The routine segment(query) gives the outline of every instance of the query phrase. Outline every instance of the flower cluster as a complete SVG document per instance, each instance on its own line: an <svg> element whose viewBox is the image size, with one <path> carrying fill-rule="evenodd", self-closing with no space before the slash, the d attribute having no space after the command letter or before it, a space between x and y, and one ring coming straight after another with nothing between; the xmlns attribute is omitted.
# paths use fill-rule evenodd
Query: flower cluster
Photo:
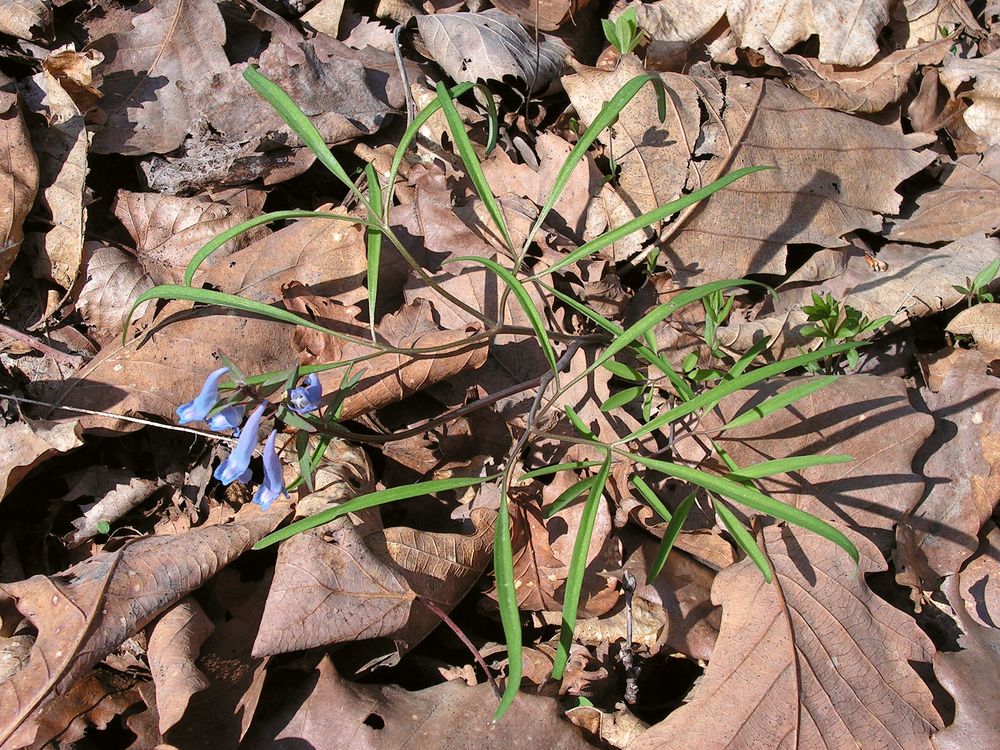
<svg viewBox="0 0 1000 750"><path fill-rule="evenodd" d="M182 424L197 421L205 421L213 431L233 430L233 434L238 437L237 444L229 456L215 470L214 477L227 486L235 481L248 482L253 474L249 465L259 440L259 433L267 402L260 402L240 428L245 412L245 405L228 405L210 416L219 399L219 383L229 371L229 367L222 367L209 374L198 396L177 408L178 421ZM276 428L271 430L263 450L264 481L255 492L253 501L266 510L279 495L288 496L279 457L275 445L278 432ZM291 389L288 394L288 408L300 415L319 409L322 395L322 386L316 373L305 376L302 386Z"/></svg>

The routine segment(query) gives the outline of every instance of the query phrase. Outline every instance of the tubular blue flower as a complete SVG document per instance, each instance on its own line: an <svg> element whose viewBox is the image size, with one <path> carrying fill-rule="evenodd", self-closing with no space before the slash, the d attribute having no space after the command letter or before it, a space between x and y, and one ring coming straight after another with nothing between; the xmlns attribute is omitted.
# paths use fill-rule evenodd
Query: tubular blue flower
<svg viewBox="0 0 1000 750"><path fill-rule="evenodd" d="M281 464L275 446L275 442L277 434L277 429L273 429L266 442L263 454L263 461L265 473L264 483L259 486L254 495L253 502L260 505L262 509L267 510L274 500L280 495L289 496L285 486Z"/></svg>
<svg viewBox="0 0 1000 750"><path fill-rule="evenodd" d="M245 407L242 405L233 405L224 408L207 420L210 430L217 431L234 430L233 435L238 437L240 433L239 426L243 419L245 412Z"/></svg>
<svg viewBox="0 0 1000 750"><path fill-rule="evenodd" d="M315 372L305 376L302 386L292 389L288 394L289 408L293 411L300 414L316 410L320 407L320 401L323 391L319 378Z"/></svg>
<svg viewBox="0 0 1000 750"><path fill-rule="evenodd" d="M244 482L248 481L251 476L249 465L253 452L258 440L258 433L260 424L267 402L262 402L249 417L243 428L236 446L228 458L219 465L214 473L214 477L227 486L237 480Z"/></svg>
<svg viewBox="0 0 1000 750"><path fill-rule="evenodd" d="M218 386L223 376L229 371L229 367L222 367L212 372L207 378L199 394L195 399L180 406L176 411L181 425L186 424L190 422L204 420L215 405L218 400Z"/></svg>

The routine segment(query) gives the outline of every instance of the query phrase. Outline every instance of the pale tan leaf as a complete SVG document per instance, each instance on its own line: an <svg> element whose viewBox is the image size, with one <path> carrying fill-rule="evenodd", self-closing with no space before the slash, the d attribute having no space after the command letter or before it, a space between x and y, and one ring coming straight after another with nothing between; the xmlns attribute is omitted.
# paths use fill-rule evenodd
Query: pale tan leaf
<svg viewBox="0 0 1000 750"><path fill-rule="evenodd" d="M1000 145L1000 49L982 57L964 58L953 56L946 59L940 74L940 79L953 96L957 95L960 86L968 81L973 81L972 91L963 93L962 97L971 100L971 105L963 112L963 117L969 128L991 145Z"/></svg>
<svg viewBox="0 0 1000 750"><path fill-rule="evenodd" d="M928 689L911 666L911 662L930 662L935 647L911 619L872 594L862 574L885 569L881 554L865 543L860 572L844 551L820 537L798 529L771 527L764 530L763 545L774 569L774 583L767 584L751 561L745 560L717 575L712 599L723 606L722 630L712 659L691 700L630 745L630 750L757 748L841 748L874 747L930 748L930 734L941 725Z"/></svg>
<svg viewBox="0 0 1000 750"><path fill-rule="evenodd" d="M38 33L32 33L33 30L40 31L51 23L52 0L0 0L0 32L24 39L34 39Z"/></svg>
<svg viewBox="0 0 1000 750"><path fill-rule="evenodd" d="M432 57L452 79L459 82L494 81L502 82L507 78L517 79L533 93L547 88L552 80L559 75L566 50L565 45L558 39L543 35L536 55L534 39L517 20L497 10L492 9L477 13L454 13L416 16L419 31Z"/></svg>
<svg viewBox="0 0 1000 750"><path fill-rule="evenodd" d="M948 332L957 337L970 336L975 343L976 348L986 357L993 358L1000 358L1000 303L980 303L958 313L946 327Z"/></svg>
<svg viewBox="0 0 1000 750"><path fill-rule="evenodd" d="M246 506L233 523L197 529L178 536L144 538L114 552L95 555L54 577L38 575L24 581L0 584L0 597L16 607L40 631L28 664L0 686L0 742L30 741L36 730L32 717L45 702L67 691L82 675L174 602L198 587L278 525L287 511L287 505L265 514L257 506Z"/></svg>
<svg viewBox="0 0 1000 750"><path fill-rule="evenodd" d="M905 48L912 48L922 43L936 40L940 37L942 28L953 29L956 24L962 23L970 30L978 28L978 24L964 3L958 3L951 0L903 0L893 8L891 26L893 39L905 44Z"/></svg>
<svg viewBox="0 0 1000 750"><path fill-rule="evenodd" d="M78 547L98 534L100 522L113 523L147 499L161 486L159 481L138 477L128 470L118 470L102 467L96 471L85 471L77 479L63 498L63 502L72 502L83 496L95 498L95 502L82 506L83 516L72 521L75 531L62 538L68 549Z"/></svg>
<svg viewBox="0 0 1000 750"><path fill-rule="evenodd" d="M706 36L725 15L728 0L660 0L652 3L638 2L628 2L627 6L635 9L638 25L650 37L646 53L647 65L651 59L670 60L679 58L696 42ZM612 12L611 18L616 20L620 13Z"/></svg>
<svg viewBox="0 0 1000 750"><path fill-rule="evenodd" d="M162 0L139 8L139 12L121 16L121 28L96 40L90 47L102 53L106 61L99 69L103 99L100 106L106 121L96 128L92 148L95 153L145 154L170 152L180 146L189 128L194 104L179 85L184 81L208 79L229 69L230 65L223 48L227 33L218 6L210 0Z"/></svg>
<svg viewBox="0 0 1000 750"><path fill-rule="evenodd" d="M981 539L977 552L963 567L958 575L960 592L970 617L980 625L1000 629L1000 528L988 520L979 534Z"/></svg>
<svg viewBox="0 0 1000 750"><path fill-rule="evenodd" d="M82 445L79 426L75 422L53 423L38 421L32 423L18 422L0 428L0 500L10 492L31 470L53 455L67 452Z"/></svg>
<svg viewBox="0 0 1000 750"><path fill-rule="evenodd" d="M0 73L0 176L2 180L0 191L0 285L18 254L23 237L23 222L33 204L39 180L38 164L21 111L14 81Z"/></svg>
<svg viewBox="0 0 1000 750"><path fill-rule="evenodd" d="M569 21L590 4L591 0L499 0L493 5L505 13L515 17L531 28L536 26L543 31L555 31L565 22Z"/></svg>
<svg viewBox="0 0 1000 750"><path fill-rule="evenodd" d="M337 38L346 0L321 0L301 16L301 22L321 33L333 38Z"/></svg>
<svg viewBox="0 0 1000 750"><path fill-rule="evenodd" d="M970 234L980 233L993 234L1000 225L1000 151L1000 147L992 147L984 154L970 154L959 157L945 177L940 187L925 193L917 199L918 207L913 215L895 225L888 236L899 241L926 243L955 240Z"/></svg>
<svg viewBox="0 0 1000 750"><path fill-rule="evenodd" d="M878 52L877 39L882 29L888 22L892 0L825 0L819 3L808 0L730 0L726 15L742 47L758 48L766 42L782 53L816 33L819 37L820 45L819 60L824 63L853 67L859 67L869 62Z"/></svg>
<svg viewBox="0 0 1000 750"><path fill-rule="evenodd" d="M109 340L119 336L125 316L138 296L152 287L154 282L134 256L115 247L100 245L96 243L87 243L86 277L77 297L77 308L87 324L96 330L101 338ZM150 303L146 302L137 309L137 316L144 314Z"/></svg>

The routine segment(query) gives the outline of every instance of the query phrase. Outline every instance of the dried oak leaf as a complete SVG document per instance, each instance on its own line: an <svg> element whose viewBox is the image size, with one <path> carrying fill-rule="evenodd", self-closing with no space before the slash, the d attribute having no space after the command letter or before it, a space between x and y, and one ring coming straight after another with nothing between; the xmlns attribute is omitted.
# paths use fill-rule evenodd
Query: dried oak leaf
<svg viewBox="0 0 1000 750"><path fill-rule="evenodd" d="M33 720L40 707L56 696L65 693L84 674L173 603L201 585L282 522L287 505L266 513L251 505L242 509L233 523L197 529L181 535L140 539L114 552L96 555L53 577L38 575L24 581L0 584L0 599L17 608L40 632L27 665L0 685L0 743L32 742L36 726Z"/></svg>
<svg viewBox="0 0 1000 750"><path fill-rule="evenodd" d="M1 0L0 5L0 32L28 40L35 38L37 34L31 31L40 31L51 24L51 14L52 0Z"/></svg>
<svg viewBox="0 0 1000 750"><path fill-rule="evenodd" d="M718 574L713 589L713 600L723 606L722 630L711 661L691 700L630 745L630 750L809 747L814 748L880 747L930 748L930 734L941 725L928 689L909 663L930 661L935 647L912 619L875 596L866 585L863 574L885 569L879 551L861 539L862 558L860 571L842 549L816 535L798 529L768 527L761 540L774 571L774 582L768 585L748 558Z"/></svg>
<svg viewBox="0 0 1000 750"><path fill-rule="evenodd" d="M958 313L946 327L947 332L956 337L971 337L975 344L977 350L985 357L993 359L1000 358L1000 303L980 303ZM992 283L992 287L998 286Z"/></svg>
<svg viewBox="0 0 1000 750"><path fill-rule="evenodd" d="M831 521L838 521L864 535L885 552L891 547L893 527L917 504L923 491L923 479L912 470L913 458L935 426L931 418L910 406L904 382L900 378L849 375L773 414L747 426L729 430L718 438L720 444L740 467L801 454L837 454L853 456L853 462L824 465L763 479L759 483L762 490L779 500ZM712 429L751 409L766 398L803 382L799 379L777 379L724 399L717 411L703 419L699 429Z"/></svg>
<svg viewBox="0 0 1000 750"><path fill-rule="evenodd" d="M67 452L82 445L79 425L75 422L52 423L41 421L19 422L0 427L0 500L8 494L30 471L53 455Z"/></svg>
<svg viewBox="0 0 1000 750"><path fill-rule="evenodd" d="M679 215L660 237L665 244L664 261L673 269L676 283L703 282L755 273L784 273L786 246L792 242L834 247L841 245L845 234L856 229L881 230L883 213L896 214L902 201L894 186L931 163L934 155L917 153L913 149L934 139L931 135L903 135L865 120L815 106L808 99L774 81L753 80L731 76L720 80L661 74L668 91L667 121L659 124L654 93L647 86L623 110L609 140L621 169L619 191L636 213L649 210L687 190L698 188L739 167L768 165L779 167L750 175ZM562 81L582 120L588 124L619 87L640 70L624 64L612 73L587 68ZM700 107L712 113L703 127ZM609 143L606 130L601 142Z"/></svg>
<svg viewBox="0 0 1000 750"><path fill-rule="evenodd" d="M1000 496L1000 380L984 372L968 359L964 359L949 371L937 392L924 388L920 394L935 420L934 429L925 446L923 472L927 479L927 491L922 501L897 529L902 554L907 568L915 566L918 573L926 566L939 576L955 574L977 548L980 528L990 516Z"/></svg>
<svg viewBox="0 0 1000 750"><path fill-rule="evenodd" d="M472 516L475 530L472 535L427 532L403 527L373 530L365 537L350 519L341 518L322 528L298 535L280 545L274 577L253 651L255 657L365 639L383 637L395 638L400 654L412 648L438 624L438 618L418 600L422 596L447 611L455 606L482 574L491 558L494 513L479 511Z"/></svg>
<svg viewBox="0 0 1000 750"><path fill-rule="evenodd" d="M119 15L118 28L87 46L104 54L104 61L98 71L103 80L100 85L102 124L95 127L92 150L96 153L148 154L169 152L179 147L185 138L197 103L179 85L185 81L204 81L229 69L230 65L223 46L226 40L226 31L221 12L213 0L160 0L141 4L129 13Z"/></svg>
<svg viewBox="0 0 1000 750"><path fill-rule="evenodd" d="M964 604L957 590L957 580L953 577L945 581L942 587L965 633L958 638L963 650L956 652L938 652L934 657L934 672L937 679L955 698L955 721L934 735L932 740L935 750L965 750L1000 746L1000 732L996 720L995 696L1000 692L1000 630L983 626L974 621Z"/></svg>
<svg viewBox="0 0 1000 750"><path fill-rule="evenodd" d="M150 193L137 193L121 190L116 195L112 211L120 219L134 241L137 255L146 271L159 283L181 283L187 263L203 245L221 233L258 215L258 211L251 208L241 208L199 197L182 197ZM234 238L211 254L200 268L207 270L223 262L229 255L267 236L270 232L266 226L259 226Z"/></svg>
<svg viewBox="0 0 1000 750"><path fill-rule="evenodd" d="M649 37L646 52L647 67L654 60L662 62L654 69L665 70L662 63L673 66L674 61L681 61L690 48L709 33L724 16L729 0L660 0L656 2L628 2L628 7L635 9L638 25ZM611 18L616 19L619 14L613 11Z"/></svg>
<svg viewBox="0 0 1000 750"><path fill-rule="evenodd" d="M115 247L89 242L85 244L85 278L77 296L76 307L86 324L95 330L99 339L106 342L119 337L125 316L138 296L154 286L153 280L134 256ZM145 302L135 311L139 317L143 316L151 303Z"/></svg>
<svg viewBox="0 0 1000 750"><path fill-rule="evenodd" d="M491 722L496 703L488 683L470 687L458 679L411 693L397 686L354 684L340 678L326 655L311 672L299 677L291 670L265 694L263 703L271 709L257 718L243 746L250 748L303 745L323 750L351 750L421 748L441 750L509 750L536 750L539 746L555 750L584 750L590 746L577 728L564 721L556 699L521 693L502 722Z"/></svg>
<svg viewBox="0 0 1000 750"><path fill-rule="evenodd" d="M522 82L533 93L544 90L559 74L563 66L563 58L567 52L565 45L557 38L542 35L537 50L533 38L517 20L494 8L478 13L452 13L416 16L417 26L431 56L452 79L459 82L496 81L501 82L512 79Z"/></svg>
<svg viewBox="0 0 1000 750"><path fill-rule="evenodd" d="M39 180L39 172L35 154L32 148L27 127L21 113L18 96L14 81L0 73L0 175L3 179L0 191L0 204L5 208L0 214L0 285L18 254L23 237L23 222L33 204Z"/></svg>
<svg viewBox="0 0 1000 750"><path fill-rule="evenodd" d="M981 625L994 628L1000 628L1000 528L988 521L984 526L980 534L981 541L977 552L964 566L958 575L960 592L971 618Z"/></svg>
<svg viewBox="0 0 1000 750"><path fill-rule="evenodd" d="M95 502L81 506L84 515L71 521L76 530L62 537L64 542L69 549L80 546L100 533L99 528L100 522L113 523L150 497L161 485L159 480L145 479L134 475L132 471L124 469L114 469L103 466L85 470L75 477L72 485L61 501L68 503L83 497L93 497Z"/></svg>
<svg viewBox="0 0 1000 750"><path fill-rule="evenodd" d="M974 81L972 90L960 95L972 103L963 113L964 120L970 129L990 145L1000 145L1000 49L982 57L966 58L951 56L946 59L939 75L941 81L955 98L959 93L959 86L968 81Z"/></svg>
<svg viewBox="0 0 1000 750"><path fill-rule="evenodd" d="M993 234L1000 225L1000 147L992 147L984 154L968 154L957 159L939 187L926 192L917 199L918 208L910 217L897 223L888 234L890 238L899 241L924 243L928 244L959 239L968 235L980 233Z"/></svg>
<svg viewBox="0 0 1000 750"><path fill-rule="evenodd" d="M573 18L575 14L581 11L590 4L590 0L498 0L494 5L501 11L515 17L529 26L538 28L544 31L555 31L565 22Z"/></svg>

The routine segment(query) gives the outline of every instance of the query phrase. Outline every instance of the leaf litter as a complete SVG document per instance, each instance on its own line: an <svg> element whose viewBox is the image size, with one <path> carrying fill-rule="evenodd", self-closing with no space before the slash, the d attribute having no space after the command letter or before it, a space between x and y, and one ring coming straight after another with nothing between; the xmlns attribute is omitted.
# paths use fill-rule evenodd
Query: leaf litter
<svg viewBox="0 0 1000 750"><path fill-rule="evenodd" d="M1000 621L997 276L997 152L1000 142L998 13L952 2L574 2L380 4L172 1L140 4L22 2L0 6L0 185L0 327L0 748L71 746L87 737L103 747L271 746L284 740L326 747L986 747L997 743L990 707ZM616 463L596 493L603 449L683 402L684 389L727 380L712 369L745 356L766 363L803 355L825 345L807 308L826 296L883 327L857 335L868 342L857 363L827 358L809 366L840 378L758 421L745 416L811 381L802 370L749 385L619 447L740 481L740 468L808 456L853 457L759 476L751 486L829 523L861 552L859 566L828 540L741 505L730 506L678 479ZM290 370L316 367L326 406L336 399L336 435L320 445L317 475L302 483L292 415L277 440L281 480L294 489L265 512L248 502L261 476L223 488L211 476L232 438L162 430L221 366L279 409ZM441 113L421 125L399 167L374 289L365 199L328 178L306 140L244 82L251 66L285 89L360 187L366 184L358 159L372 159L382 190L411 105L433 102L436 84L485 83L454 108L472 140L462 144ZM774 296L743 285L716 326L706 297L651 327L655 351L630 350L594 369L603 348L646 314L702 283L743 277L775 287ZM347 219L285 215L232 237L193 271L192 287L262 304L255 314L184 299L134 302L157 284L185 285L192 257L214 237L270 211L325 211ZM445 480L458 489L349 514L283 542L275 553L250 549L284 524L393 487ZM741 167L770 166L553 274L534 276L586 243ZM568 155L624 84L649 73L662 85L663 120L656 88L641 87L566 176L565 190L529 236ZM519 656L509 652L501 570L493 571L498 522L509 523L514 594L524 635ZM602 37L600 20L635 16L644 37L623 56ZM538 422L535 393L556 380L537 336L538 313L555 349L560 391ZM522 667L528 683L497 724L495 684ZM490 264L518 268L525 295L510 294ZM575 596L573 640L559 640L565 602ZM658 576L644 580L666 537L675 545ZM267 310L291 311L313 326L294 328L267 317ZM518 465L507 488L476 482L506 467ZM500 107L495 147L484 92ZM679 369L682 385L656 376L658 363ZM468 154L475 154L491 191L483 193ZM517 478L560 461L568 471ZM687 513L675 540L669 519Z"/></svg>

